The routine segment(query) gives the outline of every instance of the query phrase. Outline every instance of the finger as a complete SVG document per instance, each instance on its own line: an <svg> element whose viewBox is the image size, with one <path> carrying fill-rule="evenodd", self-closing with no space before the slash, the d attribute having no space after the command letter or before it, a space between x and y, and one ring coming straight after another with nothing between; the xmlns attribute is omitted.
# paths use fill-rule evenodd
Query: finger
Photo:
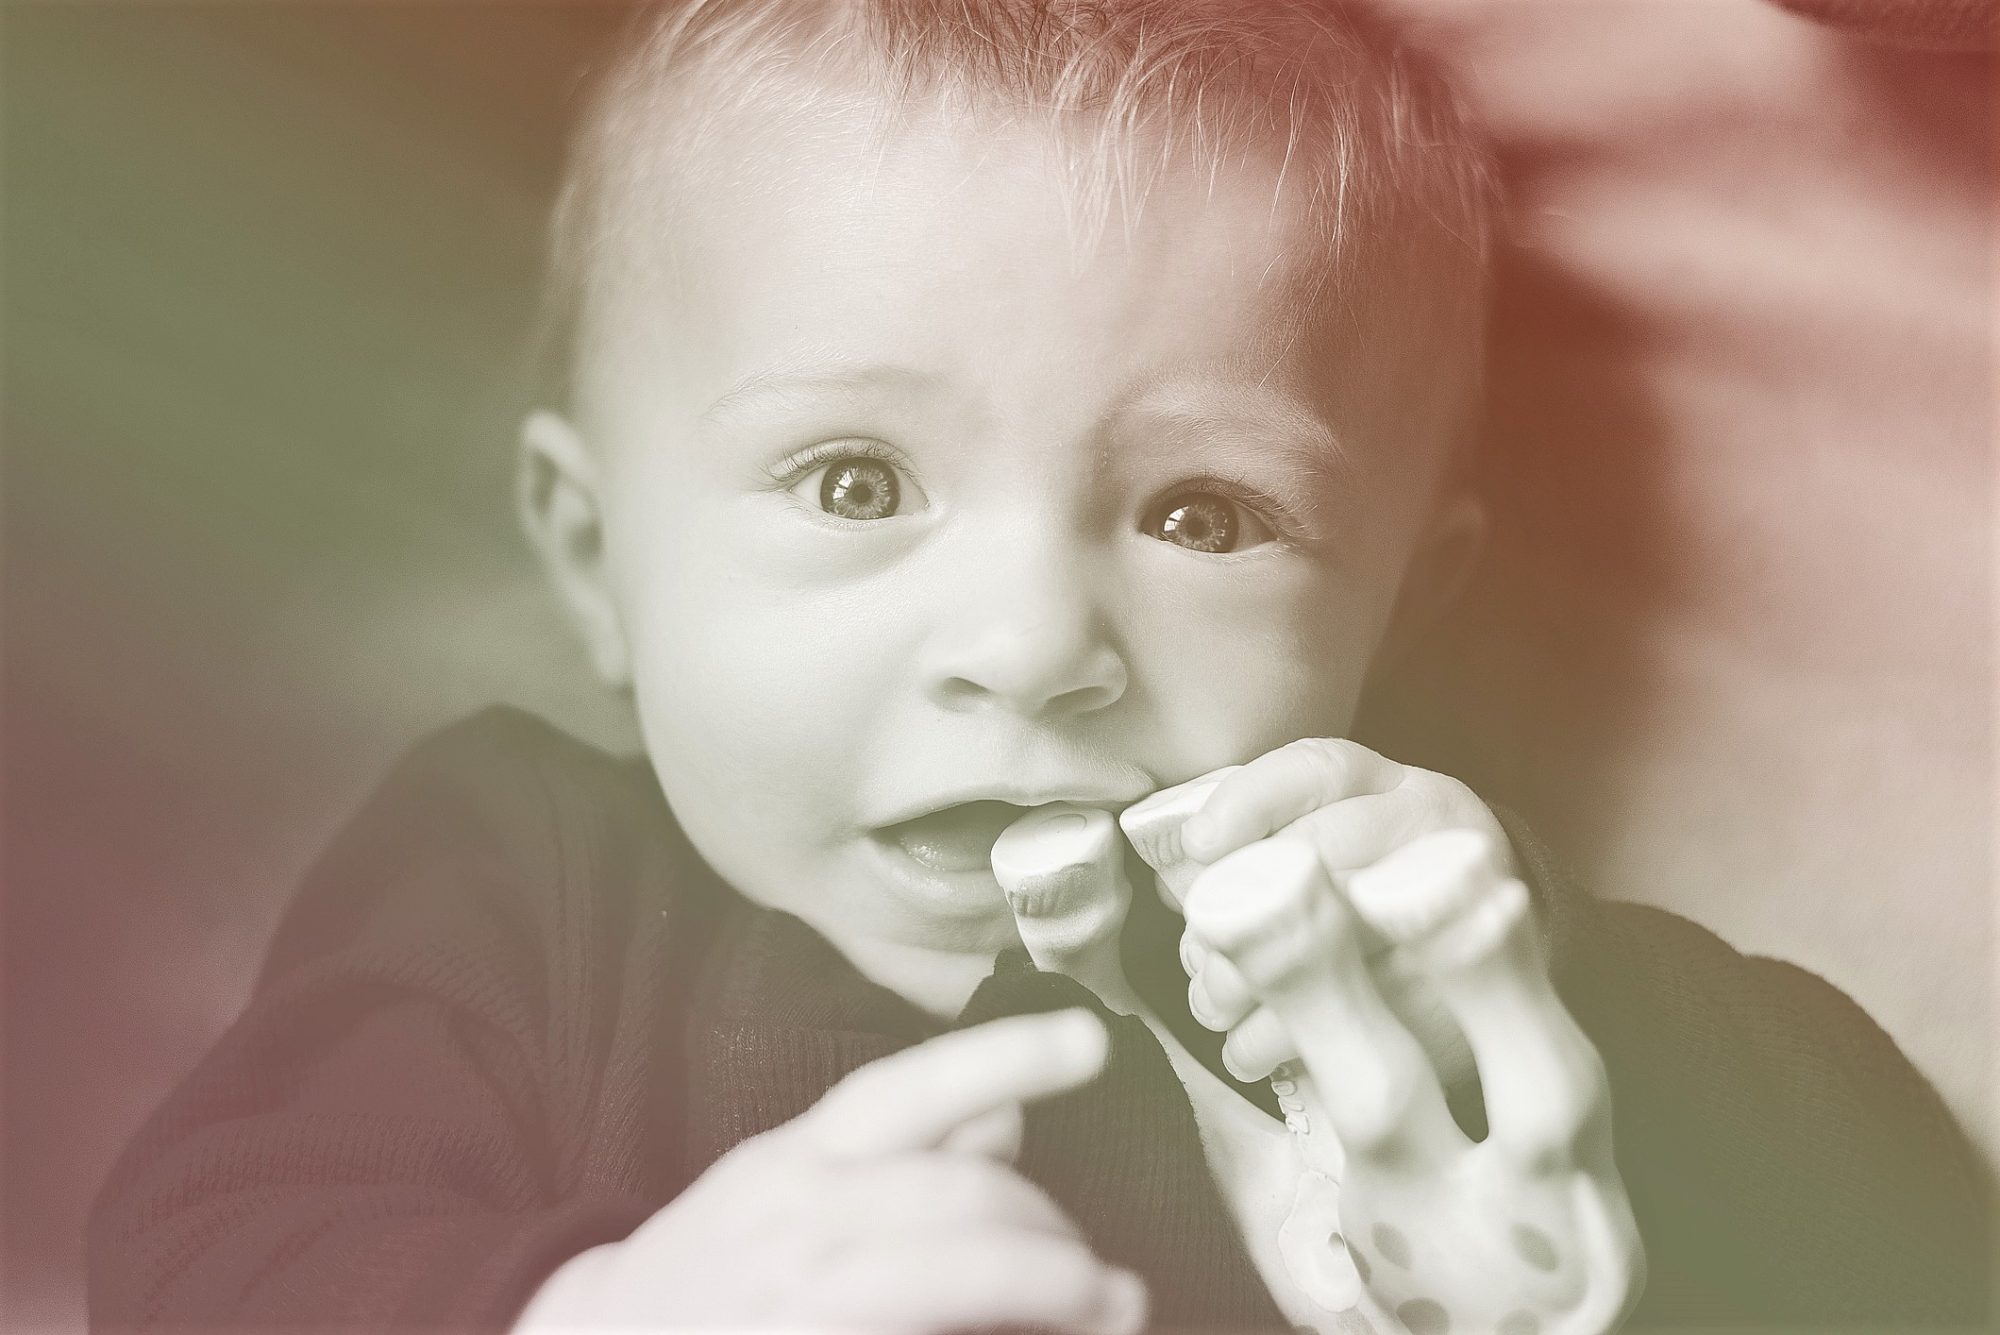
<svg viewBox="0 0 2000 1335"><path fill-rule="evenodd" d="M1436 827L1428 825L1432 813L1410 799L1405 784L1389 792L1356 796L1316 810L1287 826L1281 833L1308 841L1343 891L1348 874L1374 865ZM1387 940L1368 913L1360 914L1363 953L1374 961L1387 947Z"/></svg>
<svg viewBox="0 0 2000 1335"><path fill-rule="evenodd" d="M1329 870L1338 873L1367 867L1426 834L1449 828L1473 828L1492 836L1497 864L1510 875L1513 869L1510 847L1490 811L1470 789L1456 779L1404 765L1399 781L1386 791L1360 795L1316 809L1284 829L1284 833L1302 835L1312 841Z"/></svg>
<svg viewBox="0 0 2000 1335"><path fill-rule="evenodd" d="M1194 1018L1213 1031L1224 1032L1240 1024L1258 1006L1255 995L1234 965L1225 957L1210 953L1190 978L1188 995L1190 1010Z"/></svg>
<svg viewBox="0 0 2000 1335"><path fill-rule="evenodd" d="M942 1150L874 1159L840 1167L831 1179L840 1210L857 1221L865 1220L870 1233L901 1231L935 1234L964 1229L994 1227L1041 1232L1061 1238L1080 1239L1080 1232L1046 1192L1009 1167L988 1158Z"/></svg>
<svg viewBox="0 0 2000 1335"><path fill-rule="evenodd" d="M1302 1058L1301 1050L1286 1026L1270 1009L1260 1007L1241 1023L1229 1031L1222 1048L1221 1058L1225 1068L1240 1081L1249 1082L1269 1078L1279 1065Z"/></svg>
<svg viewBox="0 0 2000 1335"><path fill-rule="evenodd" d="M1440 1155L1464 1140L1450 1119L1437 1078L1417 1043L1384 1003L1363 959L1355 915L1333 887L1315 852L1301 841L1280 838L1262 840L1221 860L1196 881L1187 904L1188 924L1212 949L1229 958L1261 1001L1289 1033L1341 1139L1352 1153L1385 1153L1400 1148Z"/></svg>
<svg viewBox="0 0 2000 1335"><path fill-rule="evenodd" d="M1025 1131L1024 1109L1017 1102L1009 1104L973 1118L948 1131L940 1143L940 1149L956 1153L976 1156L1004 1164L1012 1164L1018 1159L1023 1143Z"/></svg>
<svg viewBox="0 0 2000 1335"><path fill-rule="evenodd" d="M1398 947L1398 960L1428 977L1470 1045L1485 1099L1490 1143L1521 1162L1553 1170L1568 1169L1593 1137L1609 1145L1609 1092L1601 1060L1555 993L1531 913L1526 886L1500 873L1491 837L1481 831L1457 830L1429 834L1348 880L1353 903Z"/></svg>
<svg viewBox="0 0 2000 1335"><path fill-rule="evenodd" d="M1213 954L1193 931L1184 930L1180 939L1179 956L1184 971L1191 979L1199 974Z"/></svg>
<svg viewBox="0 0 2000 1335"><path fill-rule="evenodd" d="M1097 1076L1108 1056L1109 1037L1102 1024L1086 1010L1011 1017L941 1036L864 1066L843 1079L792 1126L820 1151L842 1159L937 1149L960 1126L1000 1108L1072 1089Z"/></svg>
<svg viewBox="0 0 2000 1335"><path fill-rule="evenodd" d="M1211 865L1223 856L1275 833L1304 816L1331 803L1392 790L1401 777L1402 767L1359 744L1342 739L1311 738L1293 742L1257 758L1222 780L1198 812L1183 825L1180 842L1187 857Z"/></svg>
<svg viewBox="0 0 2000 1335"><path fill-rule="evenodd" d="M1170 907L1178 911L1189 886L1204 864L1187 857L1180 838L1186 821L1198 812L1221 781L1241 767L1229 766L1159 791L1122 811L1118 819L1122 831L1135 852L1155 873L1161 898Z"/></svg>
<svg viewBox="0 0 2000 1335"><path fill-rule="evenodd" d="M1135 1274L1104 1265L1080 1242L1025 1230L983 1229L894 1241L894 1245L855 1248L844 1263L819 1280L813 1300L814 1324L830 1328L904 1332L914 1335L996 1327L1027 1327L1095 1335L1134 1335L1143 1328L1148 1301L1143 1283Z"/></svg>
<svg viewBox="0 0 2000 1335"><path fill-rule="evenodd" d="M1303 838L1315 848L1329 872L1342 873L1370 866L1427 831L1426 814L1398 791L1364 794L1315 809L1283 829L1285 836Z"/></svg>

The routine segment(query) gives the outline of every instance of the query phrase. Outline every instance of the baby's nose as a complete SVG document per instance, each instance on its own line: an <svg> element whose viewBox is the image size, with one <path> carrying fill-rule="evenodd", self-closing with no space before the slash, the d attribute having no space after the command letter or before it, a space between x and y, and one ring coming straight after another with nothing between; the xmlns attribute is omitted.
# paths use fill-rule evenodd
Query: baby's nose
<svg viewBox="0 0 2000 1335"><path fill-rule="evenodd" d="M1124 695L1128 678L1126 661L1115 645L1105 612L1062 569L1027 570L1017 551L1006 579L991 579L953 599L942 624L930 640L921 667L928 695L947 709L968 710L996 707L1039 718L1075 716L1108 707Z"/></svg>

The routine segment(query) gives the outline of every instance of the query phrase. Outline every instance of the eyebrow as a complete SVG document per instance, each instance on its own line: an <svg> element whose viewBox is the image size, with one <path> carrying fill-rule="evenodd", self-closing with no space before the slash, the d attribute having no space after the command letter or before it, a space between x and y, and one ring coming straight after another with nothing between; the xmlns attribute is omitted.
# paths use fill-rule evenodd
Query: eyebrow
<svg viewBox="0 0 2000 1335"><path fill-rule="evenodd" d="M1310 506L1322 499L1329 488L1352 486L1357 480L1354 460L1339 437L1323 419L1290 394L1259 384L1216 386L1157 385L1131 403L1134 414L1164 420L1178 427L1198 429L1225 442L1249 432L1255 439L1250 443L1275 455L1287 472L1304 479L1311 494L1288 499ZM1228 450L1241 455L1243 447Z"/></svg>
<svg viewBox="0 0 2000 1335"><path fill-rule="evenodd" d="M1354 461L1336 433L1322 419L1291 394L1259 382L1191 385L1164 380L1141 390L1123 409L1132 415L1164 421L1182 430L1199 431L1209 443L1186 452L1245 454L1254 446L1259 460L1274 454L1286 473L1303 481L1301 486L1278 498L1304 511L1317 507L1329 490L1355 483ZM825 357L804 357L757 370L738 379L701 413L698 420L718 424L805 396L858 395L893 389L927 389L936 386L936 375L893 363L851 362Z"/></svg>
<svg viewBox="0 0 2000 1335"><path fill-rule="evenodd" d="M841 363L818 359L810 361L790 362L758 370L740 378L700 414L699 420L720 424L764 406L810 395L846 394L852 395L895 388L925 388L934 382L930 375L907 367L876 363Z"/></svg>

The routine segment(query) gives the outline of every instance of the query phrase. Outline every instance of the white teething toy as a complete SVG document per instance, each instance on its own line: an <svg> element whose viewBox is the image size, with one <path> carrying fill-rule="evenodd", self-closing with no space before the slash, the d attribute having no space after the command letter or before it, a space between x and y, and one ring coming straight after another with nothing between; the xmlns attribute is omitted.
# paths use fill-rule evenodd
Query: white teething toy
<svg viewBox="0 0 2000 1335"><path fill-rule="evenodd" d="M1300 1162L1291 1133L1246 1101L1199 1062L1144 1004L1124 973L1118 941L1130 905L1131 889L1123 873L1124 843L1112 818L1099 809L1052 803L1029 812L1004 831L992 849L992 867L1013 911L1021 939L1036 967L1071 977L1087 986L1113 1011L1142 1018L1159 1039L1188 1094L1212 1174L1237 1223L1254 1265L1288 1319L1324 1332L1369 1332L1353 1311L1361 1284L1345 1254L1322 1246L1312 1249L1313 1261L1336 1276L1334 1285L1319 1287L1344 1301L1330 1306L1309 1293L1281 1253L1281 1234L1299 1231L1287 1221L1313 1219L1310 1227L1321 1244L1338 1220L1319 1188L1338 1189ZM1344 1266L1347 1284L1341 1289L1337 1276Z"/></svg>
<svg viewBox="0 0 2000 1335"><path fill-rule="evenodd" d="M1128 839L1158 877L1161 896L1187 915L1184 959L1225 958L1300 1054L1273 1076L1286 1131L1203 1068L1142 1005L1119 964L1118 937L1130 899L1119 842L1104 812L1058 805L1031 811L1001 836L992 861L1032 959L1091 987L1112 1009L1144 1018L1163 1044L1190 1096L1211 1168L1261 1275L1287 1318L1322 1332L1497 1332L1501 1335L1603 1335L1617 1327L1644 1283L1644 1254L1612 1156L1608 1089L1598 1056L1554 993L1522 883L1503 874L1488 835L1451 830L1422 837L1336 888L1309 845L1282 837L1259 841L1205 869L1184 857L1178 828L1203 802L1219 775L1155 795L1120 818ZM1423 976L1464 1031L1477 1063L1492 1130L1474 1143L1453 1122L1430 1059L1384 1001L1363 949L1363 924L1390 945L1379 967Z"/></svg>

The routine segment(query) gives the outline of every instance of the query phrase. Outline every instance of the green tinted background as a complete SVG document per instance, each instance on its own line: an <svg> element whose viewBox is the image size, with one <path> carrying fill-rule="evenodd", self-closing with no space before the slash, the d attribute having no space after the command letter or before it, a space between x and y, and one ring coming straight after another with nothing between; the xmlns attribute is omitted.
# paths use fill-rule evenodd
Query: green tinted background
<svg viewBox="0 0 2000 1335"><path fill-rule="evenodd" d="M511 529L508 469L513 423L533 395L526 356L540 231L572 91L621 15L615 7L557 3L54 3L4 8L5 1220L6 1324L76 1327L84 1208L120 1141L240 1007L269 930L307 860L400 748L431 726L496 697L533 706L600 741L623 737L620 711L593 689ZM1673 906L1743 946L1800 960L1856 994L1970 1118L1989 1105L1992 951L1993 72L1987 61L1856 47L1753 0L1679 0L1616 6L1537 0L1381 0L1463 23L1440 38L1473 66L1519 208L1496 331L1495 558L1459 620L1392 682L1367 736L1402 757L1448 769L1525 811L1601 892Z"/></svg>
<svg viewBox="0 0 2000 1335"><path fill-rule="evenodd" d="M512 427L532 391L525 374L541 223L571 88L619 11L589 5L12 5L5 11L7 1304L24 1323L73 1324L83 1202L121 1139L239 1006L266 936L302 865L394 752L426 729L487 697L543 704L584 729L608 717L535 582L509 517Z"/></svg>

